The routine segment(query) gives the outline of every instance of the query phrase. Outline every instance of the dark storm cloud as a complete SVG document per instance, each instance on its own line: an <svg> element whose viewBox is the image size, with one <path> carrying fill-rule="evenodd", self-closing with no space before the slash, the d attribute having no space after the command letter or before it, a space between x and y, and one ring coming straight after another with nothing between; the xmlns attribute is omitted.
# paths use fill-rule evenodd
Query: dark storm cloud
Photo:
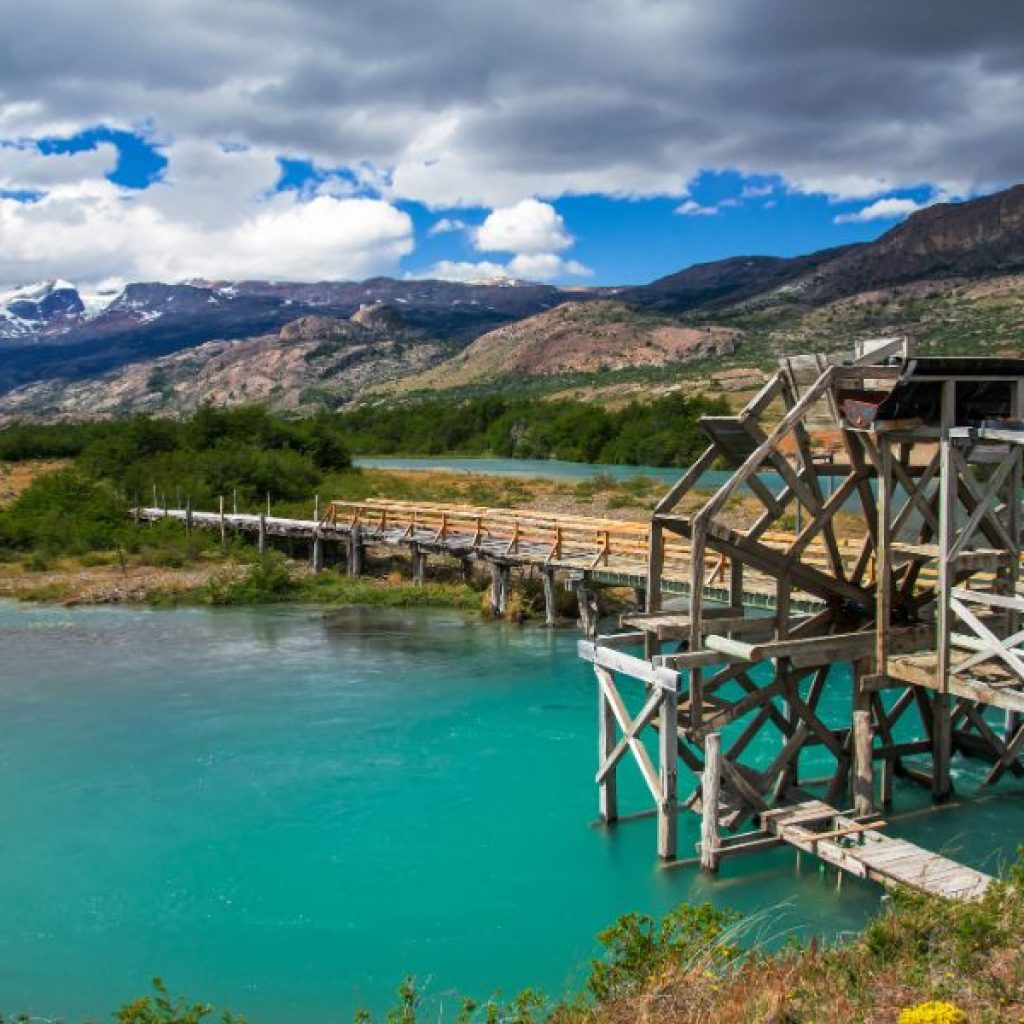
<svg viewBox="0 0 1024 1024"><path fill-rule="evenodd" d="M506 202L523 195L586 191L629 193L679 192L699 168L733 166L751 173L781 173L792 185L850 195L927 181L952 190L982 188L1021 178L1024 164L1024 5L956 0L825 2L821 0L671 0L468 2L463 0L351 2L312 0L123 3L119 0L0 2L5 29L0 45L0 136L32 135L36 126L151 121L160 135L237 141L312 157L327 165L369 162L394 169L397 192L432 202Z"/></svg>

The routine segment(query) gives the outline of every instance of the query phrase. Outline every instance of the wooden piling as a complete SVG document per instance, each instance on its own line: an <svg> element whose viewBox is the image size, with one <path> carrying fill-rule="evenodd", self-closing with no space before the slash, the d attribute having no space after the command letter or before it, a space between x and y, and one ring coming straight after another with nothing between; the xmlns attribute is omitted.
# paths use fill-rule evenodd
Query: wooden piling
<svg viewBox="0 0 1024 1024"><path fill-rule="evenodd" d="M318 573L322 571L324 563L323 541L319 533L315 533L312 540L311 547L311 565L314 573Z"/></svg>
<svg viewBox="0 0 1024 1024"><path fill-rule="evenodd" d="M348 575L353 576L358 576L362 574L364 566L364 547L360 527L357 522L351 529L348 542Z"/></svg>
<svg viewBox="0 0 1024 1024"><path fill-rule="evenodd" d="M701 779L701 848L700 852L701 868L705 873L716 873L718 869L719 848L718 816L721 791L721 754L720 733L712 732L705 735L704 746L704 766Z"/></svg>
<svg viewBox="0 0 1024 1024"><path fill-rule="evenodd" d="M224 495L219 495L219 523L220 539L222 547L226 545L226 533L225 510Z"/></svg>
<svg viewBox="0 0 1024 1024"><path fill-rule="evenodd" d="M422 585L425 581L427 555L423 550L418 543L414 542L410 545L411 563L411 572L413 584Z"/></svg>
<svg viewBox="0 0 1024 1024"><path fill-rule="evenodd" d="M541 573L542 577L545 606L545 625L552 628L557 622L557 599L555 573L554 569L544 568Z"/></svg>
<svg viewBox="0 0 1024 1024"><path fill-rule="evenodd" d="M612 706L602 686L597 685L598 700L599 770L612 754L616 745L616 721ZM599 781L599 812L601 821L608 825L614 822L618 819L617 777L617 765L613 765L610 769Z"/></svg>
<svg viewBox="0 0 1024 1024"><path fill-rule="evenodd" d="M874 802L873 785L871 712L867 710L854 710L853 716L854 750L853 777L853 793L855 813L860 816L871 814L875 811Z"/></svg>
<svg viewBox="0 0 1024 1024"><path fill-rule="evenodd" d="M258 531L258 552L261 556L265 554L267 533L266 532L266 518L265 514L261 513L259 518Z"/></svg>

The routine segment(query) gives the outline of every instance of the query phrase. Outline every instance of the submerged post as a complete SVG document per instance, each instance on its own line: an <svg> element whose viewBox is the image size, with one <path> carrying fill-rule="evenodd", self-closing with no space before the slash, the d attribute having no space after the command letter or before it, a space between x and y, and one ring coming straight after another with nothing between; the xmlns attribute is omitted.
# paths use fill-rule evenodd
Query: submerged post
<svg viewBox="0 0 1024 1024"><path fill-rule="evenodd" d="M719 849L718 819L721 787L721 756L720 733L712 732L705 737L704 744L705 760L701 784L701 869L706 873L716 873L718 869Z"/></svg>
<svg viewBox="0 0 1024 1024"><path fill-rule="evenodd" d="M599 769L598 780L600 821L609 825L618 819L617 780L617 762L605 768L615 749L616 743L615 733L616 723L614 712L605 689L606 683L610 683L610 679L604 669L596 669L598 680L598 699Z"/></svg>
<svg viewBox="0 0 1024 1024"><path fill-rule="evenodd" d="M675 685L669 686L662 683L662 697L660 708L659 761L660 801L658 809L658 852L660 857L667 860L674 860L677 854L677 829L678 809L677 790L678 756L678 675L674 675Z"/></svg>

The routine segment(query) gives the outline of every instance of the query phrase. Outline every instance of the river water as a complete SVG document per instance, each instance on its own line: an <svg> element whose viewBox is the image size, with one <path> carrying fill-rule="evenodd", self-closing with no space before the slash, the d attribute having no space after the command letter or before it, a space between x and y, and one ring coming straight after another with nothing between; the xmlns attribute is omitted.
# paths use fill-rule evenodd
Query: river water
<svg viewBox="0 0 1024 1024"><path fill-rule="evenodd" d="M874 887L848 879L839 893L833 880L781 850L727 863L719 880L706 881L693 868L659 869L654 861L654 821L627 822L611 833L594 828L596 717L592 678L574 656L575 632L488 625L445 612L90 608L0 605L0 1009L68 1019L101 1018L160 974L173 990L232 1007L258 1023L315 1024L347 1020L358 1005L380 1011L404 973L420 976L433 1006L454 1017L454 989L480 997L533 985L558 995L582 985L598 931L629 909L660 913L679 902L708 900L757 914L753 937L775 943L794 930L830 937L858 927L880 902ZM899 833L983 867L1010 854L1024 831L1024 799L1011 782L998 800L984 799L897 821ZM636 772L629 764L622 773L622 810L647 806ZM698 819L684 816L681 849L693 849ZM922 796L901 787L900 810L922 807ZM967 790L978 770L957 766L957 781Z"/></svg>

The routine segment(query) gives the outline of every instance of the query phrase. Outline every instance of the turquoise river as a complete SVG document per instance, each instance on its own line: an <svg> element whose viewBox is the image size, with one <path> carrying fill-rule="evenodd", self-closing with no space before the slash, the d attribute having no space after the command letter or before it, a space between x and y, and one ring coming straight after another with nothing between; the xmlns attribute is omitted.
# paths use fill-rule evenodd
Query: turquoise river
<svg viewBox="0 0 1024 1024"><path fill-rule="evenodd" d="M711 900L755 915L749 938L775 944L794 931L831 937L858 928L881 901L875 888L849 880L843 886L782 850L727 863L719 880L707 881L692 867L658 868L651 819L624 824L611 833L595 828L596 717L592 678L574 656L575 632L491 626L447 612L84 608L7 605L0 605L0 1008L75 1022L102 1018L160 974L173 991L233 1008L258 1024L317 1024L344 1021L361 1005L379 1013L406 972L421 978L436 1019L453 1019L456 990L482 997L534 985L556 995L581 987L598 931L629 909L660 913L679 902ZM962 798L933 815L916 793L900 787L892 828L934 848L946 847L976 866L998 866L1024 834L1024 798L1011 782L996 798ZM624 770L624 810L645 806L635 770ZM957 783L969 794L978 769L957 765ZM683 820L683 849L692 849L697 821Z"/></svg>

